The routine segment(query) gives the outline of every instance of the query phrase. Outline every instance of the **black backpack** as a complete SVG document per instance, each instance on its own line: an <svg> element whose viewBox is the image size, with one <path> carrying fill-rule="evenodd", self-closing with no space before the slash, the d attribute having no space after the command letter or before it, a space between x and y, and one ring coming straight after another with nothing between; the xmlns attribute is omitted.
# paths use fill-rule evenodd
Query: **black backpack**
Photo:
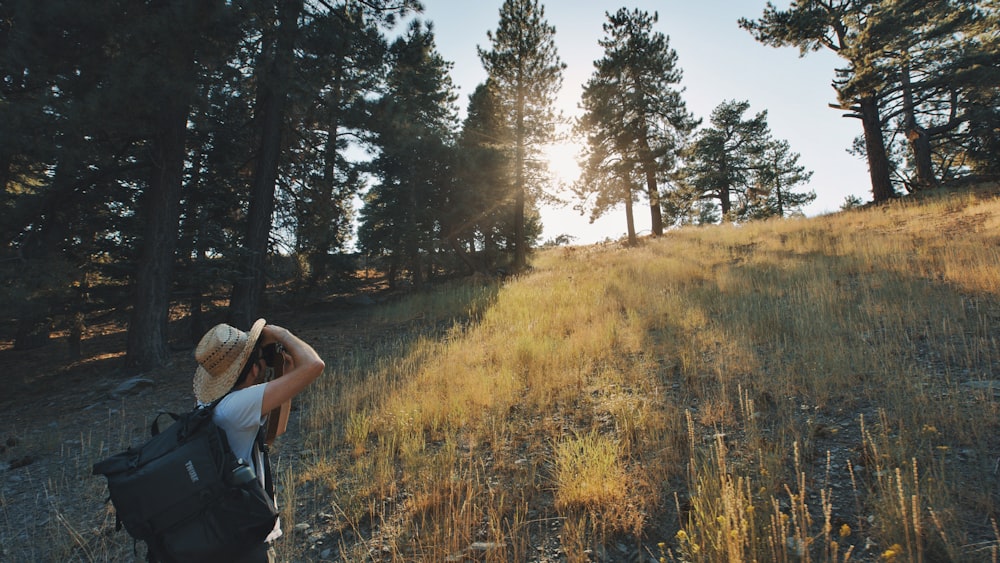
<svg viewBox="0 0 1000 563"><path fill-rule="evenodd" d="M277 515L273 500L273 486L262 437L258 435L257 446L263 452L267 492L261 485L250 464L236 457L230 448L225 432L211 420L217 401L208 406L198 408L182 415L161 412L153 422L151 430L153 437L143 445L134 447L94 464L93 474L107 477L110 500L114 505L119 529L123 526L134 539L147 543L149 561L180 562L225 561L261 544L274 527ZM175 422L160 433L158 423L161 414L169 414Z"/></svg>

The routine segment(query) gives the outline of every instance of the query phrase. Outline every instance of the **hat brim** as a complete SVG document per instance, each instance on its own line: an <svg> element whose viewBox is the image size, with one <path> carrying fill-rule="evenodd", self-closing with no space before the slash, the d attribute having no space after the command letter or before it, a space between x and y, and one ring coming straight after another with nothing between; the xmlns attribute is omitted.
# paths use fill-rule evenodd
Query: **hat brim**
<svg viewBox="0 0 1000 563"><path fill-rule="evenodd" d="M259 338L266 323L265 319L259 318L252 326L248 333L247 343L235 362L229 366L224 374L214 377L205 370L200 364L197 368L194 378L193 387L196 400L200 403L208 404L222 397L232 388L239 376L241 370Z"/></svg>

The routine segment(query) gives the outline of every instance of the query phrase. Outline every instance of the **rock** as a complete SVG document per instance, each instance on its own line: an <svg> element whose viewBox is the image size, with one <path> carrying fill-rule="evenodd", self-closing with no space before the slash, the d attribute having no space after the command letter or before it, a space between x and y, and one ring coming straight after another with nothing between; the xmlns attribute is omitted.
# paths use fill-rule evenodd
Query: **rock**
<svg viewBox="0 0 1000 563"><path fill-rule="evenodd" d="M154 381L150 379L139 376L136 376L121 383L111 391L111 396L116 399L120 397L137 391L147 387L154 387Z"/></svg>
<svg viewBox="0 0 1000 563"><path fill-rule="evenodd" d="M36 460L31 455L27 455L21 458L11 461L9 465L9 469L13 470L19 468L32 464Z"/></svg>
<svg viewBox="0 0 1000 563"><path fill-rule="evenodd" d="M488 551L502 547L502 545L498 543L494 542L475 542L470 545L470 549L476 551Z"/></svg>
<svg viewBox="0 0 1000 563"><path fill-rule="evenodd" d="M310 524L306 523L297 523L293 528L294 532L298 533L302 533L307 531L311 528Z"/></svg>

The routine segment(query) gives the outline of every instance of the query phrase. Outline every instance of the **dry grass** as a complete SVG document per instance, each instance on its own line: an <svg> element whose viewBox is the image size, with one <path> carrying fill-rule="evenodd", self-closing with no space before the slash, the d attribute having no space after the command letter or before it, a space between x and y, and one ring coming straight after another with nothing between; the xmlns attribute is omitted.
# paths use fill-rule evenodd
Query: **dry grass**
<svg viewBox="0 0 1000 563"><path fill-rule="evenodd" d="M315 494L321 503L327 494L368 542L344 547L343 558L363 560L375 541L387 560L458 560L486 544L480 560L510 561L530 559L529 546L556 539L566 560L599 559L608 543L620 540L667 559L709 561L982 560L996 549L991 520L995 517L998 408L992 393L982 387L1000 365L995 334L1000 318L1000 205L994 197L961 194L813 219L682 230L632 249L606 247L555 249L538 255L533 272L476 297L453 294L452 303L474 303L465 321L434 332L360 353L334 368L336 382L314 396L311 422L319 455L312 476L337 484ZM387 318L435 317L432 309L387 311Z"/></svg>
<svg viewBox="0 0 1000 563"><path fill-rule="evenodd" d="M277 548L284 561L607 561L654 557L664 561L996 561L1000 411L995 393L1000 361L1000 201L992 194L965 192L811 219L679 230L632 248L605 246L551 249L536 255L532 272L501 284L455 285L375 308L361 346L322 352L330 371L301 402L302 456L281 461L279 476L286 535ZM28 533L73 560L114 560L127 549L100 530L91 534L60 508L59 500L109 447L88 435L66 457L64 481L41 484L55 517ZM3 512L5 537L22 534L13 514ZM97 485L83 494L99 505ZM104 531L114 521L102 513Z"/></svg>

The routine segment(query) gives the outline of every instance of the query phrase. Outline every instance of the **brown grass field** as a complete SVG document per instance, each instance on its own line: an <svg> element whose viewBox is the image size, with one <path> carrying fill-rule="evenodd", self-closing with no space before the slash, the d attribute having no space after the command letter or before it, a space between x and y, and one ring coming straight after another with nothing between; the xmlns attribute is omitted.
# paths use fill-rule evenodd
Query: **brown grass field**
<svg viewBox="0 0 1000 563"><path fill-rule="evenodd" d="M298 406L288 449L279 460L285 538L276 547L284 561L689 561L694 562L997 561L1000 553L997 517L1000 498L1000 199L996 188L947 192L814 218L679 229L630 249L616 244L548 249L535 254L532 271L501 283L455 283L372 308L345 330L366 336L352 341L317 339L329 370ZM114 521L102 504L103 486L87 475L89 464L108 452L107 440L86 437L72 455L80 475L65 475L52 489L84 480L76 495L86 510L56 509L51 526L34 540L63 543L63 560L104 561L132 551L126 535L108 533ZM2 533L6 554L21 531L8 514Z"/></svg>

